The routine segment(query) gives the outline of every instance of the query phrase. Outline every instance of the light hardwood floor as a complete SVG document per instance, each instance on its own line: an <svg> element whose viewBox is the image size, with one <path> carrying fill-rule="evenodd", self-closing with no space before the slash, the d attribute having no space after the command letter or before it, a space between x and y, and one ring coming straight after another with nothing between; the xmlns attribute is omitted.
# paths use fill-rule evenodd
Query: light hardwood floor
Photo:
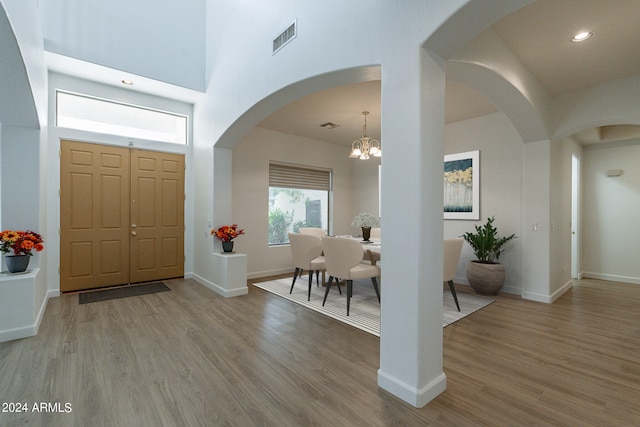
<svg viewBox="0 0 640 427"><path fill-rule="evenodd" d="M71 412L10 414L0 412L0 425L67 426L408 426L538 425L603 426L640 425L640 285L584 280L552 304L535 303L507 294L498 296L495 303L444 329L444 368L449 388L423 409L416 409L376 387L380 339L251 286L247 296L225 299L191 280L166 280L172 292L80 305L76 294L50 299L38 336L0 344L0 401L32 404L70 404Z"/></svg>

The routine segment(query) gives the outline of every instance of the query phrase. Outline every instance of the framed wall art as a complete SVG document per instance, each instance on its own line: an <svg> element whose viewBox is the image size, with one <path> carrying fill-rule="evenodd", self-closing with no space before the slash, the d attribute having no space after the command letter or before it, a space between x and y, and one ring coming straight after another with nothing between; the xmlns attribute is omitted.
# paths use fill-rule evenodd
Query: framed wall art
<svg viewBox="0 0 640 427"><path fill-rule="evenodd" d="M444 219L480 220L479 194L480 190L480 151L471 151L467 152L445 155L444 160Z"/></svg>

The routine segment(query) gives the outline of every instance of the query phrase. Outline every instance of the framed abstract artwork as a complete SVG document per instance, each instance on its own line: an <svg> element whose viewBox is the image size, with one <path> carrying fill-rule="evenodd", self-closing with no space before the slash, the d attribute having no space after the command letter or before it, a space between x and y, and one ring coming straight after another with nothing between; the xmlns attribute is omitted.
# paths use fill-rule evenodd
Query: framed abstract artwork
<svg viewBox="0 0 640 427"><path fill-rule="evenodd" d="M480 220L479 194L480 190L480 151L471 151L467 152L445 155L444 160L444 219Z"/></svg>

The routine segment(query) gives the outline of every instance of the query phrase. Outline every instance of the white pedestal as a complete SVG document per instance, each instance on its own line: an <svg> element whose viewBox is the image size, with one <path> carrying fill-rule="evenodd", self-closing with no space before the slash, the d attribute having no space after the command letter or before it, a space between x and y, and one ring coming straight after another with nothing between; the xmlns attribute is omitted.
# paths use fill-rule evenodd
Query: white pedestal
<svg viewBox="0 0 640 427"><path fill-rule="evenodd" d="M37 281L39 268L25 273L16 274L0 273L0 342L23 338L36 335L42 314L46 305L46 291L39 291Z"/></svg>
<svg viewBox="0 0 640 427"><path fill-rule="evenodd" d="M216 287L212 289L225 297L230 297L248 294L247 279L247 254L233 253L217 253L213 254L214 258L214 263L216 267Z"/></svg>

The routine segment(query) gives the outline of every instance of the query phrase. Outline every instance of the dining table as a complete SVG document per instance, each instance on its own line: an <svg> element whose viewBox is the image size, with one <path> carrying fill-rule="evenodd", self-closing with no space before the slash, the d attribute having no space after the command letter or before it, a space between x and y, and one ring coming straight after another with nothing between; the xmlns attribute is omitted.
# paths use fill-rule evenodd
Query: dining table
<svg viewBox="0 0 640 427"><path fill-rule="evenodd" d="M360 242L363 248L363 259L369 260L373 266L381 259L381 241L378 239L371 239L367 241L363 240L362 236L358 235L339 235L334 237L343 238L347 238L352 240L356 240Z"/></svg>
<svg viewBox="0 0 640 427"><path fill-rule="evenodd" d="M372 265L376 265L378 261L380 261L381 257L380 255L381 243L379 239L371 239L368 241L363 240L362 236L358 235L336 235L330 237L341 238L345 238L359 241L363 248L363 260L367 260L371 262ZM327 281L326 283L325 271L322 271L322 285L326 287ZM339 281L336 283L340 286L344 286L344 283L340 283Z"/></svg>

